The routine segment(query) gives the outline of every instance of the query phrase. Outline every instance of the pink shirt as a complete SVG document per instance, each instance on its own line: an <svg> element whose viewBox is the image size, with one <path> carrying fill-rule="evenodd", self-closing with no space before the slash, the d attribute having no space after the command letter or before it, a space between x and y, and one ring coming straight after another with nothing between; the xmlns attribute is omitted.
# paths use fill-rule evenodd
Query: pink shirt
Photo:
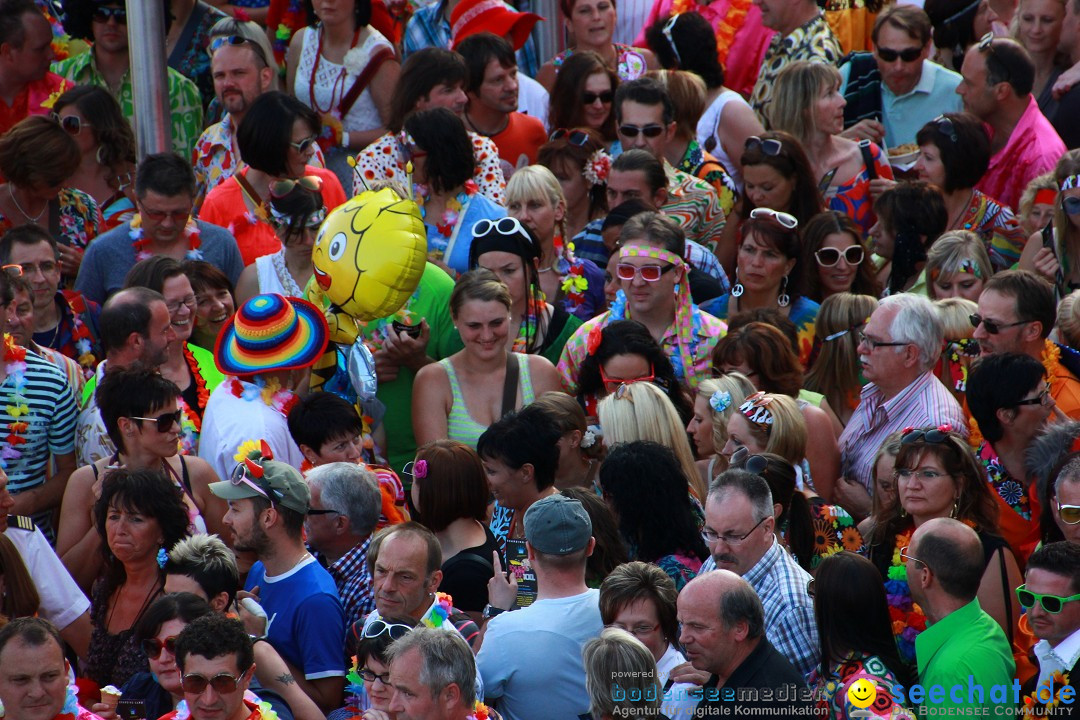
<svg viewBox="0 0 1080 720"><path fill-rule="evenodd" d="M742 22L737 27L724 65L725 77L724 85L745 97L749 96L756 82L763 59L774 31L762 25L761 12L756 3L747 3L737 0L738 4L748 6ZM717 0L707 5L701 5L691 2L690 10L698 13L715 28L726 19L735 26L737 18L726 18L733 3L729 0ZM657 20L671 15L675 0L656 0L641 31L633 44L639 47L646 47L645 30ZM723 41L718 36L718 46Z"/></svg>
<svg viewBox="0 0 1080 720"><path fill-rule="evenodd" d="M987 171L975 188L1014 210L1018 207L1022 192L1033 178L1053 170L1057 162L1066 151L1066 147L1053 126L1040 111L1034 96L1030 94L1028 105L1004 147L991 157Z"/></svg>
<svg viewBox="0 0 1080 720"><path fill-rule="evenodd" d="M929 370L888 401L884 400L882 391L873 383L868 383L862 390L860 403L839 439L843 475L850 480L862 483L870 491L873 483L873 460L879 448L889 434L907 427L921 428L949 423L955 431L967 438L968 429L962 409L953 396Z"/></svg>

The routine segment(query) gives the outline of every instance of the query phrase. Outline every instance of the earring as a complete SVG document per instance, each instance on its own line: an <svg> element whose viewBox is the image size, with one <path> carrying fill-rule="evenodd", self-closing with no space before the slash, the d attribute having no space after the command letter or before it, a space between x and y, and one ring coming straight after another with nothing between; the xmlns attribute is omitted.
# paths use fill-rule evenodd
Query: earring
<svg viewBox="0 0 1080 720"><path fill-rule="evenodd" d="M786 293L786 289L788 282L788 277L786 274L782 279L780 290L780 293L777 299L778 306L782 308L788 306L791 300L789 295Z"/></svg>
<svg viewBox="0 0 1080 720"><path fill-rule="evenodd" d="M731 293L732 297L739 298L745 293L745 289L741 282L738 278L738 270L736 267L736 281L731 289Z"/></svg>
<svg viewBox="0 0 1080 720"><path fill-rule="evenodd" d="M958 514L959 498L957 497L954 503L951 514L950 513L950 518L957 518Z"/></svg>
<svg viewBox="0 0 1080 720"><path fill-rule="evenodd" d="M104 156L103 150L104 150L103 146L99 145L95 154L95 159L99 165L105 165Z"/></svg>

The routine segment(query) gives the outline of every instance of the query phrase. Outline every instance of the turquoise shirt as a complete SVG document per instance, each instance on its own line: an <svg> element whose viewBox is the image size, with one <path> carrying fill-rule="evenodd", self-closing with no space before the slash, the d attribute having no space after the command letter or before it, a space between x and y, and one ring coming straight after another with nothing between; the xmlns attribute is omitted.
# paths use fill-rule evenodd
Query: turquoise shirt
<svg viewBox="0 0 1080 720"><path fill-rule="evenodd" d="M1001 628L993 618L983 611L977 598L918 634L915 641L919 681L925 691L925 698L912 698L935 714L946 714L941 708L975 709L985 707L984 716L992 717L1005 713L1016 704L1014 683L1015 667L1010 644ZM991 690L994 685L1005 686L1005 690L998 689L994 695L1000 702L991 701ZM972 697L976 702L969 703L969 684L975 687Z"/></svg>
<svg viewBox="0 0 1080 720"><path fill-rule="evenodd" d="M961 75L926 59L923 63L920 80L910 92L897 97L882 81L881 86L881 101L886 144L890 149L908 143L914 143L918 132L926 123L946 112L963 112L961 97L955 91L961 80ZM842 78L841 94L845 93L851 65L846 63L839 68Z"/></svg>

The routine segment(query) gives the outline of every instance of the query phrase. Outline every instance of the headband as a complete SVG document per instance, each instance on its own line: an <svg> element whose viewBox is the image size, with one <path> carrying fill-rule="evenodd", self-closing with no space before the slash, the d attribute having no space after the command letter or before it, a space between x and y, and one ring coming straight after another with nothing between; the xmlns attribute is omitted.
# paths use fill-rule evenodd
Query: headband
<svg viewBox="0 0 1080 720"><path fill-rule="evenodd" d="M477 259L482 255L488 252L507 252L521 257L523 261L530 262L539 257L535 246L519 233L514 233L510 235L505 235L493 229L487 233L473 239L470 248L470 254Z"/></svg>
<svg viewBox="0 0 1080 720"><path fill-rule="evenodd" d="M743 414L746 419L758 426L768 434L771 430L774 421L772 413L768 410L767 405L772 402L772 398L767 397L764 392L757 392L747 398L745 402L739 407L739 411Z"/></svg>
<svg viewBox="0 0 1080 720"><path fill-rule="evenodd" d="M695 330L700 329L700 319L695 323L695 310L691 298L688 278L684 276L675 286L676 299L675 320L676 335L678 339L678 358L681 364L682 376L678 378L687 385L691 390L695 390L699 381L694 369ZM677 267L686 268L682 256L659 247L636 244L621 247L619 258L624 259L631 257L646 257L668 262ZM680 366L673 362L676 375L679 376ZM609 313L611 317L618 315Z"/></svg>
<svg viewBox="0 0 1080 720"><path fill-rule="evenodd" d="M1080 187L1080 175L1074 174L1065 178L1061 185L1061 190L1064 191Z"/></svg>
<svg viewBox="0 0 1080 720"><path fill-rule="evenodd" d="M1039 204L1054 205L1057 201L1058 191L1050 188L1044 188L1036 191L1032 204L1035 205Z"/></svg>
<svg viewBox="0 0 1080 720"><path fill-rule="evenodd" d="M970 4L951 16L942 21L941 25L947 25L955 21L979 6L982 0L976 0Z"/></svg>

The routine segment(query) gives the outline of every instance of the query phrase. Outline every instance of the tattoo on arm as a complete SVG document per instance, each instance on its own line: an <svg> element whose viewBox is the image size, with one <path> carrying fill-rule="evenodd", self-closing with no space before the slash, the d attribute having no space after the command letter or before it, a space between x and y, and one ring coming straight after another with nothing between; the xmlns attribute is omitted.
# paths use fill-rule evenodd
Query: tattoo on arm
<svg viewBox="0 0 1080 720"><path fill-rule="evenodd" d="M276 677L275 680L285 685L295 684L295 680L292 674L286 672L283 674Z"/></svg>

